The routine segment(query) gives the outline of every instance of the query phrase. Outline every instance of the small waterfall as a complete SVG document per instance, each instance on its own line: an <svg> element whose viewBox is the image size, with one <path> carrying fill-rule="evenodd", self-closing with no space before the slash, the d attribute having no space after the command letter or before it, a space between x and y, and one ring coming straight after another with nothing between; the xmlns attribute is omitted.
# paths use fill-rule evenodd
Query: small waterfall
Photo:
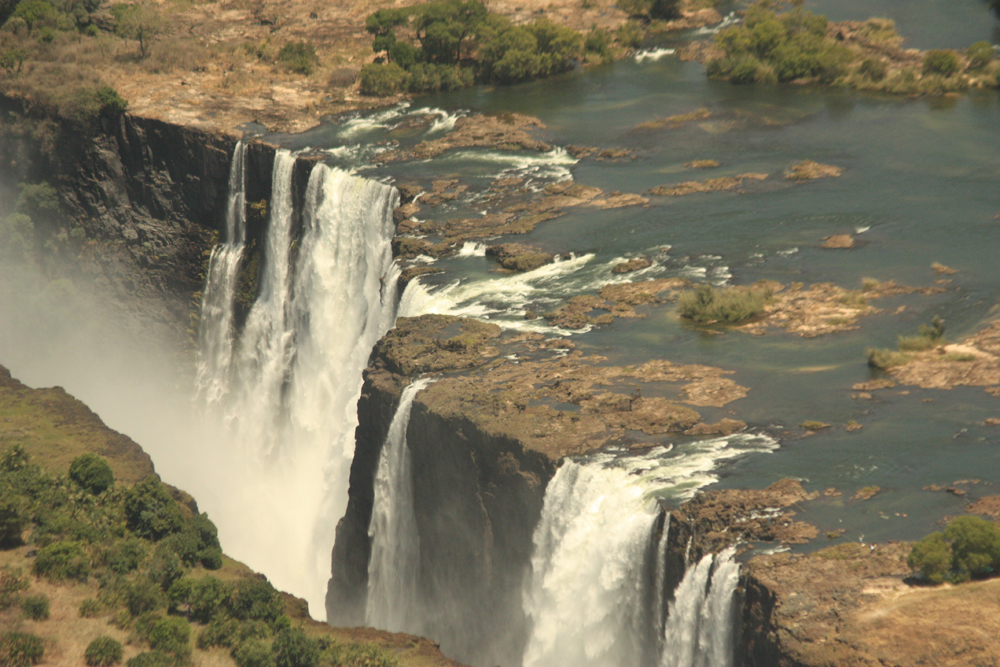
<svg viewBox="0 0 1000 667"><path fill-rule="evenodd" d="M739 576L739 565L733 559L735 549L731 547L716 555L707 554L697 564L687 569L671 603L664 635L663 649L660 667L730 667L733 663L732 631L734 623L734 595Z"/></svg>
<svg viewBox="0 0 1000 667"><path fill-rule="evenodd" d="M658 497L685 499L716 480L715 470L720 462L751 452L772 452L778 444L767 436L741 434L695 442L673 448L657 447L643 454L606 453L564 462L546 488L541 520L535 532L531 571L524 588L524 611L531 625L523 660L524 667L548 667L562 664L583 667L635 667L652 663L689 667L727 667L731 665L732 601L739 570L730 550L713 559L712 555L688 569L664 618L668 521L657 531Z"/></svg>
<svg viewBox="0 0 1000 667"><path fill-rule="evenodd" d="M395 632L419 632L416 609L417 597L416 589L419 554L419 540L413 506L413 484L410 453L406 439L406 434L412 402L417 393L430 384L431 379L418 379L404 389L381 452L374 482L374 500L369 532L371 545L365 625Z"/></svg>
<svg viewBox="0 0 1000 667"><path fill-rule="evenodd" d="M196 378L197 394L210 404L220 401L227 391L233 350L233 295L237 273L242 259L245 241L245 145L241 139L235 146L229 177L225 236L220 244L216 245L211 254L203 294L199 340L199 359Z"/></svg>
<svg viewBox="0 0 1000 667"><path fill-rule="evenodd" d="M301 212L301 235L294 234L295 208L292 185L295 156L284 149L275 152L269 219L261 249L256 295L241 333L233 335L233 300L239 260L229 257L243 252L243 149L233 159L232 232L214 254L202 309L201 346L198 374L201 397L229 427L230 441L213 454L225 467L209 495L213 500L210 508L228 551L267 575L277 587L307 599L313 614L321 618L335 526L345 509L362 374L372 347L395 321L397 270L391 256L392 211L399 203L395 188L316 163L310 173Z"/></svg>

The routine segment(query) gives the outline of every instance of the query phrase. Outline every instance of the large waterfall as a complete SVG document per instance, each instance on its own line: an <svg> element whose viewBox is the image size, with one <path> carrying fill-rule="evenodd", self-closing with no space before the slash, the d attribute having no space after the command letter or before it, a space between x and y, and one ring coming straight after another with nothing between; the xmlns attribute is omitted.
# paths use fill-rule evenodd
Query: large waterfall
<svg viewBox="0 0 1000 667"><path fill-rule="evenodd" d="M395 320L397 277L391 254L392 210L399 204L396 189L319 163L312 166L303 202L296 204L293 195L294 154L282 149L275 154L268 222L259 248L259 270L247 277L257 288L242 329L236 330L233 302L241 271L250 272L244 211L244 152L241 143L234 156L231 180L231 203L225 238L212 255L203 299L198 374L198 394L227 425L226 462L211 509L228 551L267 574L277 587L308 599L313 614L321 615L335 525L345 508L362 376L371 348ZM301 233L294 233L297 206L301 217Z"/></svg>
<svg viewBox="0 0 1000 667"><path fill-rule="evenodd" d="M413 505L413 486L411 458L406 439L406 433L413 400L417 393L431 383L431 379L418 379L404 389L395 415L391 423L380 457L374 481L374 500L369 532L371 546L365 623L370 626L391 631L420 632L417 604L417 578L419 551L419 541Z"/></svg>

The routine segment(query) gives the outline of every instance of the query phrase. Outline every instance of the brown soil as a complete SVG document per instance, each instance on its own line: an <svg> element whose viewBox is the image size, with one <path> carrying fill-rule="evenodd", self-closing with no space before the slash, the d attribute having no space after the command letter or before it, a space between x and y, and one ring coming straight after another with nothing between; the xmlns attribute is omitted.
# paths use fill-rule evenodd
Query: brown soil
<svg viewBox="0 0 1000 667"><path fill-rule="evenodd" d="M683 196L689 194L737 190L746 181L762 181L767 179L769 175L762 173L746 173L731 177L724 177L709 179L702 181L690 181L671 186L660 186L650 190L651 194L662 196Z"/></svg>

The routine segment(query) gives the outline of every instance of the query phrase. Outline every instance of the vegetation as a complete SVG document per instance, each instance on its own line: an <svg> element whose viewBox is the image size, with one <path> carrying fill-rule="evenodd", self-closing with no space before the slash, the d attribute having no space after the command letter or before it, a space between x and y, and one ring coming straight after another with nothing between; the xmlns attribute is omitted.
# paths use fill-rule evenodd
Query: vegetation
<svg viewBox="0 0 1000 667"><path fill-rule="evenodd" d="M772 296L772 287L765 285L728 287L717 290L710 285L704 284L691 291L681 294L678 300L679 310L681 317L692 320L700 324L720 323L727 324L737 324L761 316Z"/></svg>
<svg viewBox="0 0 1000 667"><path fill-rule="evenodd" d="M380 56L375 63L364 66L360 74L360 90L365 95L384 96L404 91L419 92L457 89L475 83L511 84L567 71L582 61L598 62L612 59L615 42L633 44L637 41L635 26L612 35L595 27L584 37L574 31L542 18L526 25L515 25L505 17L489 13L481 0L437 0L408 8L380 9L366 19L366 30L373 36L372 49ZM405 32L412 34L412 40L400 37Z"/></svg>
<svg viewBox="0 0 1000 667"><path fill-rule="evenodd" d="M305 75L311 75L318 60L315 48L312 44L304 41L286 43L279 52L277 57L278 61L285 65L290 71Z"/></svg>
<svg viewBox="0 0 1000 667"><path fill-rule="evenodd" d="M681 0L618 0L617 5L621 10L626 12L631 16L646 19L655 19L668 20L680 17Z"/></svg>
<svg viewBox="0 0 1000 667"><path fill-rule="evenodd" d="M92 453L86 453L76 458L70 465L69 474L70 479L75 482L82 488L92 494L98 494L109 488L114 483L113 472L104 458Z"/></svg>
<svg viewBox="0 0 1000 667"><path fill-rule="evenodd" d="M943 532L932 533L914 544L907 561L910 567L919 571L926 580L932 583L940 583L947 581L958 583L974 578L981 578L993 575L1000 569L1000 527L980 517L965 515L952 520Z"/></svg>
<svg viewBox="0 0 1000 667"><path fill-rule="evenodd" d="M885 369L903 365L912 359L911 353L928 350L945 344L944 333L945 329L944 322L939 316L934 316L930 325L920 325L916 336L907 336L899 335L898 340L898 351L894 351L883 348L868 348L866 351L869 367Z"/></svg>
<svg viewBox="0 0 1000 667"><path fill-rule="evenodd" d="M48 597L42 594L30 596L24 598L21 603L22 612L27 618L37 621L47 620L50 616L50 602Z"/></svg>
<svg viewBox="0 0 1000 667"><path fill-rule="evenodd" d="M103 636L95 639L87 646L84 656L86 664L90 667L110 667L119 663L123 658L123 647L119 642L109 637Z"/></svg>
<svg viewBox="0 0 1000 667"><path fill-rule="evenodd" d="M716 36L714 46L722 54L709 60L706 67L709 76L740 84L796 81L838 85L898 94L935 94L963 90L969 87L997 87L1000 83L1000 66L993 62L992 47L987 43L977 43L963 54L950 50L933 50L926 52L921 67L915 67L905 58L897 58L894 52L902 42L891 19L871 18L846 38L834 36L825 17L803 10L800 6L779 15L772 8L776 4L762 0L748 8L744 24L725 29Z"/></svg>
<svg viewBox="0 0 1000 667"><path fill-rule="evenodd" d="M44 646L40 637L26 632L11 631L0 635L0 665L7 667L25 667L40 663L44 655Z"/></svg>

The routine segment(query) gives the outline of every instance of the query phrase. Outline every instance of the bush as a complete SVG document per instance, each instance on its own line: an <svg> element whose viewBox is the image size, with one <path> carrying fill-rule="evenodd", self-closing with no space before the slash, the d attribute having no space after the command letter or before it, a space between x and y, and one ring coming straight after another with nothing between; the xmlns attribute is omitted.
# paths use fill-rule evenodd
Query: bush
<svg viewBox="0 0 1000 667"><path fill-rule="evenodd" d="M95 95L100 114L109 118L115 118L125 113L127 109L128 104L115 89L109 86L101 86L95 89Z"/></svg>
<svg viewBox="0 0 1000 667"><path fill-rule="evenodd" d="M107 636L103 636L95 639L88 645L84 655L86 664L90 667L108 667L120 663L123 657L123 646L117 641Z"/></svg>
<svg viewBox="0 0 1000 667"><path fill-rule="evenodd" d="M0 611L10 608L20 602L20 591L27 589L30 585L26 577L22 576L21 570L13 568L9 566L0 567Z"/></svg>
<svg viewBox="0 0 1000 667"><path fill-rule="evenodd" d="M284 606L279 592L264 578L246 578L237 582L227 603L228 611L236 618L242 620L259 620L269 624L274 624L283 612Z"/></svg>
<svg viewBox="0 0 1000 667"><path fill-rule="evenodd" d="M630 21L624 24L619 25L615 32L615 41L624 48L629 49L638 48L641 43L642 37L642 32L640 27L635 21Z"/></svg>
<svg viewBox="0 0 1000 667"><path fill-rule="evenodd" d="M123 601L126 607L133 617L137 617L141 615L158 609L164 606L165 601L161 589L157 584L146 577L139 577L128 584L123 594Z"/></svg>
<svg viewBox="0 0 1000 667"><path fill-rule="evenodd" d="M958 517L950 522L944 532L944 539L951 543L952 557L952 569L956 572L955 579L959 581L995 573L1000 567L1000 527L980 517L967 515Z"/></svg>
<svg viewBox="0 0 1000 667"><path fill-rule="evenodd" d="M37 576L43 577L51 581L66 579L72 579L86 581L90 571L90 560L80 544L70 541L59 541L46 546L39 550L32 565L32 572Z"/></svg>
<svg viewBox="0 0 1000 667"><path fill-rule="evenodd" d="M37 636L29 633L13 631L0 635L0 664L4 667L24 667L37 664L41 661L44 655L44 646L42 640Z"/></svg>
<svg viewBox="0 0 1000 667"><path fill-rule="evenodd" d="M772 289L766 286L730 287L717 290L711 286L703 284L692 290L681 295L678 300L680 316L702 324L716 323L735 324L749 320L762 315L772 294Z"/></svg>
<svg viewBox="0 0 1000 667"><path fill-rule="evenodd" d="M241 623L235 619L229 618L215 618L202 630L197 639L197 648L204 649L215 647L233 648L238 645Z"/></svg>
<svg viewBox="0 0 1000 667"><path fill-rule="evenodd" d="M86 453L74 459L69 468L69 478L82 488L95 495L99 494L111 486L114 482L113 472L104 458L92 453Z"/></svg>
<svg viewBox="0 0 1000 667"><path fill-rule="evenodd" d="M191 619L204 624L209 623L218 613L224 609L233 592L233 586L212 576L207 576L194 580L186 578L180 580L173 584L168 593L172 610L178 610L182 607L186 607Z"/></svg>
<svg viewBox="0 0 1000 667"><path fill-rule="evenodd" d="M262 639L256 638L252 638L242 643L232 654L235 661L238 667L276 667L276 659L270 643Z"/></svg>
<svg viewBox="0 0 1000 667"><path fill-rule="evenodd" d="M927 580L933 583L943 583L951 567L952 557L951 546L944 538L944 534L940 532L935 532L923 538L913 546L907 560L908 566L915 570L919 570Z"/></svg>
<svg viewBox="0 0 1000 667"><path fill-rule="evenodd" d="M140 537L158 541L171 534L179 532L185 528L185 520L180 508L160 481L154 476L149 476L126 492L124 500L124 510L127 527Z"/></svg>
<svg viewBox="0 0 1000 667"><path fill-rule="evenodd" d="M109 570L118 574L127 574L137 569L146 557L148 552L146 542L138 538L129 537L116 541L102 556L102 560Z"/></svg>
<svg viewBox="0 0 1000 667"><path fill-rule="evenodd" d="M287 628L279 633L273 642L273 650L277 667L314 667L318 664L320 656L319 646L317 641L306 636L300 628Z"/></svg>
<svg viewBox="0 0 1000 667"><path fill-rule="evenodd" d="M173 655L180 660L184 660L191 654L189 645L191 628L189 623L185 619L175 616L169 616L158 620L150 628L147 639L152 649Z"/></svg>
<svg viewBox="0 0 1000 667"><path fill-rule="evenodd" d="M948 77L958 72L960 68L960 64L957 54L951 50L929 50L925 55L922 68L923 74L939 74L945 77Z"/></svg>
<svg viewBox="0 0 1000 667"><path fill-rule="evenodd" d="M178 580L184 575L183 565L180 558L169 546L161 543L157 548L147 569L148 578L159 585L162 590L166 591Z"/></svg>
<svg viewBox="0 0 1000 667"><path fill-rule="evenodd" d="M101 614L103 607L99 601L93 598L86 598L80 603L78 611L79 616L83 618L93 618L98 616Z"/></svg>
<svg viewBox="0 0 1000 667"><path fill-rule="evenodd" d="M885 78L887 71L887 65L880 60L870 58L863 61L859 67L858 72L863 76L874 82L880 82Z"/></svg>
<svg viewBox="0 0 1000 667"><path fill-rule="evenodd" d="M0 547L11 547L21 544L21 536L29 521L29 516L22 501L12 493L5 493L0 490ZM16 216L21 214L12 214Z"/></svg>
<svg viewBox="0 0 1000 667"><path fill-rule="evenodd" d="M279 52L277 57L278 61L284 64L290 71L301 74L308 75L313 72L315 65L318 61L315 48L312 44L305 41L286 43Z"/></svg>
<svg viewBox="0 0 1000 667"><path fill-rule="evenodd" d="M21 603L22 611L26 617L36 621L47 620L50 616L50 602L47 596L42 594L25 597Z"/></svg>
<svg viewBox="0 0 1000 667"><path fill-rule="evenodd" d="M867 362L870 367L885 370L906 364L910 360L910 356L904 353L882 348L868 348L865 352L867 358Z"/></svg>
<svg viewBox="0 0 1000 667"><path fill-rule="evenodd" d="M361 95L384 97L399 93L402 89L407 76L405 69L394 63L382 64L370 63L362 67L359 78Z"/></svg>
<svg viewBox="0 0 1000 667"><path fill-rule="evenodd" d="M966 56L969 62L969 69L980 69L984 67L992 61L994 57L994 51L992 46L989 42L981 41L973 44L966 50Z"/></svg>
<svg viewBox="0 0 1000 667"><path fill-rule="evenodd" d="M127 667L177 667L177 659L172 655L159 651L152 651L139 654L128 660Z"/></svg>
<svg viewBox="0 0 1000 667"><path fill-rule="evenodd" d="M399 663L395 656L379 646L374 644L366 643L362 644L353 644L346 646L335 645L327 651L327 656L332 664L341 665L345 667L398 667Z"/></svg>
<svg viewBox="0 0 1000 667"><path fill-rule="evenodd" d="M222 555L221 546L218 539L216 526L208 518L206 514L202 514L187 521L180 532L174 534L163 540L163 545L176 553L184 564L191 566L201 563L207 569L219 569L222 564Z"/></svg>

